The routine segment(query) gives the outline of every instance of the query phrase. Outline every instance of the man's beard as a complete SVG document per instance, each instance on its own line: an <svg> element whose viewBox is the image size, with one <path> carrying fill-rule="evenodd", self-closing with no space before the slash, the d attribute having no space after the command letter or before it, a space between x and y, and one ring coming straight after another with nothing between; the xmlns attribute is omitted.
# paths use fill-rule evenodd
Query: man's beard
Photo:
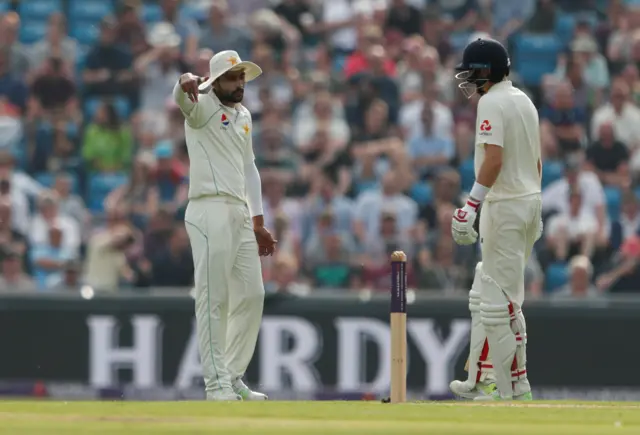
<svg viewBox="0 0 640 435"><path fill-rule="evenodd" d="M220 91L216 93L218 97L222 103L240 103L243 99L244 93L244 89L240 88L232 92L226 92Z"/></svg>

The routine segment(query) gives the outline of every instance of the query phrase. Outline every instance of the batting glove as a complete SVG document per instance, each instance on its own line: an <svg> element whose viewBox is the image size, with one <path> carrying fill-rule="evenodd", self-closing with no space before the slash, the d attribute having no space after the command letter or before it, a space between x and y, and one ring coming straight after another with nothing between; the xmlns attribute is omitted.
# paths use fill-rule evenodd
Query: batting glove
<svg viewBox="0 0 640 435"><path fill-rule="evenodd" d="M470 245L476 242L479 234L473 229L480 203L470 199L469 199L463 208L455 209L452 219L452 235L455 242L459 245Z"/></svg>

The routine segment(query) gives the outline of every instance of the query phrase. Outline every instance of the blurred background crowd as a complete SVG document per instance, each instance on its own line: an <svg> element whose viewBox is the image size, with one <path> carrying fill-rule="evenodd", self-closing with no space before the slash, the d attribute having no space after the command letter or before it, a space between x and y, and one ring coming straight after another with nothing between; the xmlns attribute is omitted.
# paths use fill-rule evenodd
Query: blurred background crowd
<svg viewBox="0 0 640 435"><path fill-rule="evenodd" d="M487 35L503 42L511 50L513 82L531 95L540 111L544 162L543 185L545 232L528 263L526 285L530 296L597 298L606 293L640 292L640 70L640 0L144 0L0 0L0 291L77 289L85 285L108 292L125 288L190 287L193 269L189 243L182 221L186 200L189 160L184 140L183 117L169 94L183 72L207 76L212 53L230 48L263 67L264 76L247 86L244 103L254 115L253 145L262 178L266 222L279 240L277 254L262 261L267 291L297 293L327 289L388 290L390 252L403 249L408 255L410 288L461 295L468 290L479 254L476 247L457 247L450 236L450 218L472 186L476 97L468 100L457 90L452 68L467 42Z"/></svg>

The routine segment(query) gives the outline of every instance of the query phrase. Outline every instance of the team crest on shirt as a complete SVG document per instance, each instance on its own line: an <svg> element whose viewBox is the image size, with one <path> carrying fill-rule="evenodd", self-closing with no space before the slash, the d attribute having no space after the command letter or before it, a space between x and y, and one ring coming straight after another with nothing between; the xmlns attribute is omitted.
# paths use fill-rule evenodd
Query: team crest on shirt
<svg viewBox="0 0 640 435"><path fill-rule="evenodd" d="M223 113L221 117L221 124L226 127L227 126L228 126L230 121L229 120L226 115L226 114Z"/></svg>
<svg viewBox="0 0 640 435"><path fill-rule="evenodd" d="M480 128L480 135L487 136L491 136L491 132L492 128L491 124L488 120L484 120L481 124L479 130Z"/></svg>

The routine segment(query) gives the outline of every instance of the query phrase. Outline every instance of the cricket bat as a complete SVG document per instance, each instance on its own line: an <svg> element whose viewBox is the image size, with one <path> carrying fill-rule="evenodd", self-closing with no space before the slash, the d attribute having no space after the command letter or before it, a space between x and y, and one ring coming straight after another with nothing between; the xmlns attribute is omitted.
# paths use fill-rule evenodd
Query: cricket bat
<svg viewBox="0 0 640 435"><path fill-rule="evenodd" d="M478 234L479 240L481 236L479 227L480 219L480 217L482 208L481 205L478 209L475 222L474 223L474 228L475 230ZM464 369L467 373L469 370L469 360L468 358L465 364Z"/></svg>

